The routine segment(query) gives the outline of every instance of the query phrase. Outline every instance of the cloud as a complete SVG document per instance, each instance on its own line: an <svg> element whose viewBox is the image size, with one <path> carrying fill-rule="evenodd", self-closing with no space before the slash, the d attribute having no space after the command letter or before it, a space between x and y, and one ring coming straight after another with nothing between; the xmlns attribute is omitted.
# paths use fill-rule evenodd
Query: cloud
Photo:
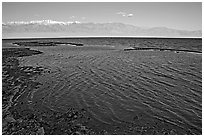
<svg viewBox="0 0 204 137"><path fill-rule="evenodd" d="M134 15L131 13L119 12L115 13L124 17L132 17Z"/></svg>
<svg viewBox="0 0 204 137"><path fill-rule="evenodd" d="M128 14L127 17L132 17L134 15L132 14Z"/></svg>

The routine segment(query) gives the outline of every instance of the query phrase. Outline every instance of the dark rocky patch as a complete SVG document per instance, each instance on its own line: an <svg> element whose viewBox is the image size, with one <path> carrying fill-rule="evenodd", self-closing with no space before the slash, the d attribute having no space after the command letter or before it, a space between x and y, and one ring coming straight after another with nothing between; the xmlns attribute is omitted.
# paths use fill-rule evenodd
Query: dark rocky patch
<svg viewBox="0 0 204 137"><path fill-rule="evenodd" d="M33 50L29 49L31 48L3 48L2 51L3 55L3 59L9 57L9 58L14 57L18 57L29 56L38 54L42 54L42 53L41 51ZM5 62L6 62L6 60L2 60Z"/></svg>
<svg viewBox="0 0 204 137"><path fill-rule="evenodd" d="M19 62L17 57L29 56L42 53L43 52L31 50L28 48L11 48L7 49L3 49L2 68L2 129L2 135L12 135L10 134L18 135L29 135L56 134L54 135L63 134L96 134L92 130L83 125L83 121L88 121L84 117L82 112L79 112L74 109L70 108L66 113L58 112L54 112L50 110L42 111L36 111L31 108L26 97L33 90L37 88L41 84L34 81L34 78L40 75L44 72L45 68L39 67L26 66L20 67Z"/></svg>

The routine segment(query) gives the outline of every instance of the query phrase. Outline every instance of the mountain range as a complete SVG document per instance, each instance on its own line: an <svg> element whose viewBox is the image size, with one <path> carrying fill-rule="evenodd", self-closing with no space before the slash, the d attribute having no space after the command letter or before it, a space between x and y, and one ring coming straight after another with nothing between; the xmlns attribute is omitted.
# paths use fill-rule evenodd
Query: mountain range
<svg viewBox="0 0 204 137"><path fill-rule="evenodd" d="M48 20L43 20L39 21L30 21L26 22L22 21L18 22L12 22L2 23L2 34L3 38L13 38L34 37L54 37L85 36L130 36L139 37L143 36L152 37L202 37L202 31L200 30L191 31L185 30L180 30L172 29L164 27L160 27L148 28L131 25L120 23L81 23L77 21L71 22L67 22Z"/></svg>

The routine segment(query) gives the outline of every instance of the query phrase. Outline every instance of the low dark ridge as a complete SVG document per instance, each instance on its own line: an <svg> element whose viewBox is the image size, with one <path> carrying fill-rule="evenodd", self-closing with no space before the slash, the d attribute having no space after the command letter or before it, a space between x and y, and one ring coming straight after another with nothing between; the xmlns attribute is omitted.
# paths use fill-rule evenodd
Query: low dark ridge
<svg viewBox="0 0 204 137"><path fill-rule="evenodd" d="M26 42L16 42L12 43L20 46L55 46L65 44L73 45L78 46L83 46L83 44L81 43L65 42L61 42L55 41L57 42L47 41L43 41L45 42L39 41L30 41Z"/></svg>

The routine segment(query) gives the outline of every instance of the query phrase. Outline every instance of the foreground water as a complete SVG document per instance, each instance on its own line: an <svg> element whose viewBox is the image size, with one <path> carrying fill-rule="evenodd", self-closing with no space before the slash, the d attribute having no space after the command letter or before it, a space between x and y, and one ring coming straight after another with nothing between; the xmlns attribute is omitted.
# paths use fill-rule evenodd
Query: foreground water
<svg viewBox="0 0 204 137"><path fill-rule="evenodd" d="M123 44L96 44L96 42L88 43L82 47L76 47L63 45L52 47L33 47L33 49L40 50L43 54L19 58L20 62L22 66L39 66L48 69L48 72L38 77L36 81L42 84L39 88L31 92L27 97L28 102L33 110L39 110L43 106L55 111L65 112L71 107L86 110L92 119L90 126L100 129L108 130L116 130L120 131L121 126L126 123L135 123L142 127L155 127L160 124L160 130L165 129L174 130L184 134L188 132L195 134L201 134L202 130L202 54L186 53L184 52L176 53L169 51L123 51L122 49L129 46L125 40ZM200 50L202 47L198 44L191 47L200 47L193 49ZM165 42L158 40L157 45ZM173 45L166 42L164 45ZM182 44L179 48L186 46ZM186 45L189 43L187 38ZM97 43L105 43L100 41ZM146 130L145 128L139 130Z"/></svg>

